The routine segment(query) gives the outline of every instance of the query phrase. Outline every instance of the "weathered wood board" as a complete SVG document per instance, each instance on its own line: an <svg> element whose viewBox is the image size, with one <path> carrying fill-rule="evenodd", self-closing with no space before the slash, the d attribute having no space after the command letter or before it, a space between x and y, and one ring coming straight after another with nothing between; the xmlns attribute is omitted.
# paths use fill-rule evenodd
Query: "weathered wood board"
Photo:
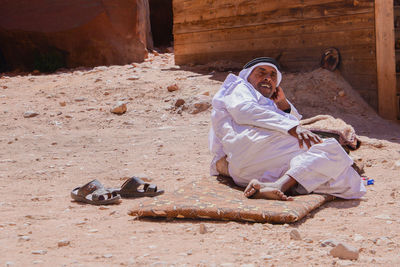
<svg viewBox="0 0 400 267"><path fill-rule="evenodd" d="M339 69L343 75L349 82L374 108L378 109L377 70L375 22L375 0L279 0L222 0L218 1L202 0L193 1L185 0L174 0L174 34L175 60L177 64L204 64L216 61L223 61L243 64L256 56L270 56L278 58L284 71L303 71L310 70L319 66L322 53L326 48L335 47L340 51L342 60Z"/></svg>

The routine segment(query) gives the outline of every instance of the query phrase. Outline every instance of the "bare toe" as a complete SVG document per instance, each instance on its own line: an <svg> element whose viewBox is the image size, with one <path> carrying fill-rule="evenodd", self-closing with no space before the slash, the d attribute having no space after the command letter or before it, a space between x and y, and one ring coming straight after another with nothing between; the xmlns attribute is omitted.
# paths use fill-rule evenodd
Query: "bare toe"
<svg viewBox="0 0 400 267"><path fill-rule="evenodd" d="M283 193L283 192L278 189L269 187L263 187L265 188L261 188L255 195L254 193L254 198L259 198L275 200L281 200L285 201L290 199Z"/></svg>
<svg viewBox="0 0 400 267"><path fill-rule="evenodd" d="M251 197L258 192L261 187L260 182L258 180L254 179L252 180L251 180L244 191L244 195L249 198L250 197Z"/></svg>

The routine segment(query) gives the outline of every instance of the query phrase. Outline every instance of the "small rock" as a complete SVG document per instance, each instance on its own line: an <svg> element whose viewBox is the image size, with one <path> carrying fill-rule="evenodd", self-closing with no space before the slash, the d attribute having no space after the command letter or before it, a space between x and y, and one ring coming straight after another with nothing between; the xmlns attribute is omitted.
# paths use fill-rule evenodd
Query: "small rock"
<svg viewBox="0 0 400 267"><path fill-rule="evenodd" d="M5 264L6 267L9 267L14 265L14 262L10 261L7 261Z"/></svg>
<svg viewBox="0 0 400 267"><path fill-rule="evenodd" d="M389 215L383 214L379 215L378 215L373 218L384 220L392 220L392 219Z"/></svg>
<svg viewBox="0 0 400 267"><path fill-rule="evenodd" d="M149 266L153 267L157 267L158 266L162 267L169 266L176 266L174 265L168 265L168 263L164 261L156 261L158 262L154 262Z"/></svg>
<svg viewBox="0 0 400 267"><path fill-rule="evenodd" d="M345 96L345 94L344 90L342 90L338 92L338 96L341 97Z"/></svg>
<svg viewBox="0 0 400 267"><path fill-rule="evenodd" d="M400 169L400 160L398 160L393 164L392 169L395 170Z"/></svg>
<svg viewBox="0 0 400 267"><path fill-rule="evenodd" d="M292 229L294 230L291 230L289 234L291 239L296 240L301 240L301 236L298 230L296 229Z"/></svg>
<svg viewBox="0 0 400 267"><path fill-rule="evenodd" d="M364 240L364 237L363 236L359 234L355 234L354 239L355 242L362 241Z"/></svg>
<svg viewBox="0 0 400 267"><path fill-rule="evenodd" d="M374 242L374 243L379 246L388 245L389 243L393 243L392 242L389 238L383 236L378 238L372 241Z"/></svg>
<svg viewBox="0 0 400 267"><path fill-rule="evenodd" d="M74 101L77 102L82 102L86 100L84 97L78 97L80 98L75 98Z"/></svg>
<svg viewBox="0 0 400 267"><path fill-rule="evenodd" d="M176 84L172 85L171 85L167 87L167 89L170 93L171 92L179 90L179 88Z"/></svg>
<svg viewBox="0 0 400 267"><path fill-rule="evenodd" d="M30 237L28 236L21 236L20 235L19 240L24 241L29 241L30 239Z"/></svg>
<svg viewBox="0 0 400 267"><path fill-rule="evenodd" d="M357 260L359 256L359 251L355 248L343 243L339 243L338 245L330 250L330 254L334 257L337 257L341 259L353 260Z"/></svg>
<svg viewBox="0 0 400 267"><path fill-rule="evenodd" d="M330 246L331 247L335 247L337 246L339 242L333 239L328 239L321 242L321 244L322 247Z"/></svg>
<svg viewBox="0 0 400 267"><path fill-rule="evenodd" d="M133 120L129 120L131 121L127 121L123 122L124 125L128 125L131 126L135 125L135 121Z"/></svg>
<svg viewBox="0 0 400 267"><path fill-rule="evenodd" d="M23 115L24 118L31 118L36 116L40 114L39 113L32 111L26 111Z"/></svg>
<svg viewBox="0 0 400 267"><path fill-rule="evenodd" d="M200 234L206 234L207 233L207 229L205 225L202 223L201 223L199 227L199 230Z"/></svg>
<svg viewBox="0 0 400 267"><path fill-rule="evenodd" d="M308 243L313 243L313 240L309 238L307 238L303 240L305 241L303 242Z"/></svg>
<svg viewBox="0 0 400 267"><path fill-rule="evenodd" d="M114 256L111 254L105 254L104 253L103 258L111 258Z"/></svg>
<svg viewBox="0 0 400 267"><path fill-rule="evenodd" d="M66 105L66 102L65 101L61 101L60 103L59 101L59 105L63 107L67 106Z"/></svg>
<svg viewBox="0 0 400 267"><path fill-rule="evenodd" d="M185 104L185 101L182 99L177 99L175 103L175 107L179 107Z"/></svg>
<svg viewBox="0 0 400 267"><path fill-rule="evenodd" d="M70 242L69 240L61 240L59 241L58 241L57 245L59 246L57 247L62 247L67 246L71 243Z"/></svg>
<svg viewBox="0 0 400 267"><path fill-rule="evenodd" d="M273 259L273 256L269 255L265 255L261 256L261 259L264 260L269 260Z"/></svg>
<svg viewBox="0 0 400 267"><path fill-rule="evenodd" d="M140 78L137 76L131 76L126 79L128 80L133 80L131 81L136 80L137 80Z"/></svg>
<svg viewBox="0 0 400 267"><path fill-rule="evenodd" d="M189 113L192 114L196 114L204 111L208 109L211 105L211 98L208 96L202 95L199 95L192 97L189 102Z"/></svg>
<svg viewBox="0 0 400 267"><path fill-rule="evenodd" d="M125 113L127 110L126 102L122 101L118 101L116 105L112 108L111 108L110 112L116 114L120 115Z"/></svg>
<svg viewBox="0 0 400 267"><path fill-rule="evenodd" d="M32 251L32 254L39 255L43 255L47 254L47 251L45 250L35 250L37 251Z"/></svg>
<svg viewBox="0 0 400 267"><path fill-rule="evenodd" d="M94 233L98 232L98 229L91 229L87 232Z"/></svg>

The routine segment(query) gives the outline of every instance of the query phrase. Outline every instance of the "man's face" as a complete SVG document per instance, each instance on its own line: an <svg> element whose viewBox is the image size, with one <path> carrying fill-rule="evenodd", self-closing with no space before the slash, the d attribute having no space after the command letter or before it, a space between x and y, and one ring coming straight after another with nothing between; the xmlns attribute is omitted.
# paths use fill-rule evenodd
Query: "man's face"
<svg viewBox="0 0 400 267"><path fill-rule="evenodd" d="M277 74L276 69L272 67L267 65L262 65L255 68L254 68L250 75L248 77L248 82L259 92L265 97L269 98L275 93L277 82Z"/></svg>

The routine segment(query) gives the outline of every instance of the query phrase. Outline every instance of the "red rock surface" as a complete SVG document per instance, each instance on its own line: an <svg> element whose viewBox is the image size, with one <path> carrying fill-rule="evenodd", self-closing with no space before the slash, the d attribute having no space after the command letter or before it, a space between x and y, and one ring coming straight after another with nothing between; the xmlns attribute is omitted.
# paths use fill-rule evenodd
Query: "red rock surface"
<svg viewBox="0 0 400 267"><path fill-rule="evenodd" d="M0 0L0 54L4 54L2 65L10 69L18 68L25 69L33 69L38 55L54 52L64 57L66 67L89 66L117 64L124 64L132 62L142 62L147 55L146 48L150 42L149 11L148 2L143 0L128 0L124 1L112 0L95 0L91 1L79 0L71 0L67 1L59 0L48 1L44 0Z"/></svg>

